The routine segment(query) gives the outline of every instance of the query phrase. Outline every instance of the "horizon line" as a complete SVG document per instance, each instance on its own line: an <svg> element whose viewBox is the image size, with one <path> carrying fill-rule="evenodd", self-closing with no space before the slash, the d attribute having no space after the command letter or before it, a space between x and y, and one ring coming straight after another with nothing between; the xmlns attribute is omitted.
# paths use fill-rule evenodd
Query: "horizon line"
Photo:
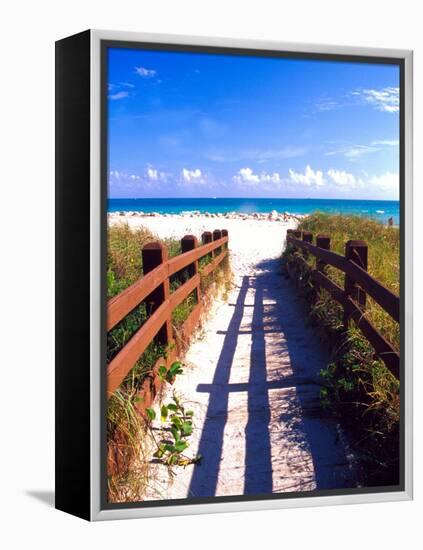
<svg viewBox="0 0 423 550"><path fill-rule="evenodd" d="M174 199L183 200L214 200L221 199L264 200L318 200L341 201L373 201L377 202L381 201L390 202L400 202L400 199L370 199L366 198L358 199L334 198L316 197L223 197L211 196L209 197L107 197L107 200L176 200Z"/></svg>

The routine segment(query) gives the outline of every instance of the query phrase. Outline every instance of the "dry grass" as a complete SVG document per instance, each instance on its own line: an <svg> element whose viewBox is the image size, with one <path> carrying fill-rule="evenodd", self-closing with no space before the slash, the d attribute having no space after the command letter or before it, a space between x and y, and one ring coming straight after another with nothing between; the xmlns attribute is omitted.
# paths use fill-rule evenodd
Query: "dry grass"
<svg viewBox="0 0 423 550"><path fill-rule="evenodd" d="M142 266L141 249L148 243L157 240L153 233L145 228L139 228L135 230L131 230L128 224L123 223L109 227L108 232L107 280L107 284L108 298L115 296L139 279L142 274Z"/></svg>
<svg viewBox="0 0 423 550"><path fill-rule="evenodd" d="M118 389L109 400L108 404L107 425L107 461L108 483L108 502L125 502L142 500L148 481L149 470L146 458L148 442L146 438L145 424L135 407L134 397L136 393Z"/></svg>

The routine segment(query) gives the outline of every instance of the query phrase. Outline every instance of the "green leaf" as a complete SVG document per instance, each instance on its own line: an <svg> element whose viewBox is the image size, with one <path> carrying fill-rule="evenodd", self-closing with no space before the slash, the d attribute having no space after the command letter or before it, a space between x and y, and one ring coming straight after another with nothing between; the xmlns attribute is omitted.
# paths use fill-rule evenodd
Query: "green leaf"
<svg viewBox="0 0 423 550"><path fill-rule="evenodd" d="M180 433L178 429L174 426L173 425L170 429L171 432L176 442L180 440Z"/></svg>
<svg viewBox="0 0 423 550"><path fill-rule="evenodd" d="M164 404L161 408L161 421L164 422L166 421L168 414L168 409Z"/></svg>
<svg viewBox="0 0 423 550"><path fill-rule="evenodd" d="M178 417L174 415L172 416L171 417L171 423L176 427L179 429L182 427L182 423L179 417Z"/></svg>
<svg viewBox="0 0 423 550"><path fill-rule="evenodd" d="M187 436L191 435L193 430L192 425L190 422L183 422L182 425L182 429L183 435Z"/></svg>
<svg viewBox="0 0 423 550"><path fill-rule="evenodd" d="M157 449L155 453L152 455L157 458L162 458L164 454L164 449L160 448L158 449Z"/></svg>
<svg viewBox="0 0 423 550"><path fill-rule="evenodd" d="M181 441L177 441L174 446L176 452L180 453L184 451L188 446L189 445L188 442L180 440Z"/></svg>
<svg viewBox="0 0 423 550"><path fill-rule="evenodd" d="M169 452L172 453L176 452L176 448L175 446L170 444L166 444L164 447L164 450Z"/></svg>
<svg viewBox="0 0 423 550"><path fill-rule="evenodd" d="M177 409L176 405L175 405L171 403L167 405L167 408L172 411L176 412L177 410Z"/></svg>
<svg viewBox="0 0 423 550"><path fill-rule="evenodd" d="M171 375L174 375L179 374L183 372L182 368L182 364L180 362L176 361L170 367L169 371Z"/></svg>
<svg viewBox="0 0 423 550"><path fill-rule="evenodd" d="M185 412L185 416L190 417L194 416L194 411L190 410Z"/></svg>
<svg viewBox="0 0 423 550"><path fill-rule="evenodd" d="M167 370L165 366L163 365L161 365L158 369L158 373L159 377L162 381L166 378Z"/></svg>
<svg viewBox="0 0 423 550"><path fill-rule="evenodd" d="M146 413L147 415L149 420L152 421L156 418L156 414L154 410L152 408L148 408L146 409Z"/></svg>

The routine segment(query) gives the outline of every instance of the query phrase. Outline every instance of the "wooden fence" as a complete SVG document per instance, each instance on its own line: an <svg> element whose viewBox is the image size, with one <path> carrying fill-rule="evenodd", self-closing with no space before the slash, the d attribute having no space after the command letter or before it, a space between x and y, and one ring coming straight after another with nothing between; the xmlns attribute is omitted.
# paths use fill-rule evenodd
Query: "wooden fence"
<svg viewBox="0 0 423 550"><path fill-rule="evenodd" d="M178 350L174 340L171 322L173 310L195 291L197 297L195 306L182 326L181 332L189 337L198 324L202 307L200 292L201 278L212 273L228 253L228 232L224 230L203 233L201 247L194 235L187 235L181 239L182 254L169 259L167 249L161 242L148 243L142 250L143 277L108 302L107 311L107 331L111 330L138 306L143 303L148 304L149 317L126 344L110 362L107 368L107 390L109 398L120 385L151 342L155 339L169 350L165 358L160 358L147 378L140 392L143 398L142 410L149 406L160 386L157 371L159 365L169 365L177 358ZM170 292L170 278L183 271L186 279L174 292ZM206 256L209 262L199 270L199 260Z"/></svg>
<svg viewBox="0 0 423 550"><path fill-rule="evenodd" d="M388 342L365 316L366 302L366 295L370 296L373 300L397 322L400 321L400 298L385 287L367 272L368 250L366 242L358 240L351 240L346 243L345 257L330 250L330 235L317 235L314 245L312 233L292 230L288 230L286 242L298 251L302 250L302 255L297 255L295 262L309 273L313 284L318 293L320 288L324 288L331 296L335 300L343 306L344 316L344 327L347 328L350 320L354 322L374 348L376 353L394 375L399 378L399 370L400 361L399 352ZM344 289L337 285L325 274L325 268L329 264L345 273ZM311 267L306 260L311 255L316 258L315 268ZM294 265L294 271L288 267L291 277L297 278L297 273Z"/></svg>

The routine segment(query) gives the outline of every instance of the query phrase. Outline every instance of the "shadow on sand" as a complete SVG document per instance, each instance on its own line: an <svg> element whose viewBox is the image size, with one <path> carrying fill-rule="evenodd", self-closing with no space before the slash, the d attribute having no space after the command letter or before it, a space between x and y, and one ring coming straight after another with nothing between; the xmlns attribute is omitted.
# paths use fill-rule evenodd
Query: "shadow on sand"
<svg viewBox="0 0 423 550"><path fill-rule="evenodd" d="M247 392L248 416L245 434L244 494L257 495L275 492L355 487L354 473L346 453L344 441L339 436L336 424L324 415L319 403L318 371L326 366L327 356L306 320L304 306L296 296L292 284L281 276L279 259L262 262L258 265L257 276L243 276L236 302L230 324L219 332L225 335L212 384L200 384L196 391L209 393L209 402L198 451L203 457L202 463L194 468L189 489L189 497L210 497L216 494L224 440L224 432L228 417L229 396L231 392ZM250 368L248 383L229 383L231 370L240 334L251 333ZM290 479L274 479L271 443L273 448L273 463L281 447L281 455L292 447L311 456L311 467L305 467L301 463L288 465ZM273 360L284 357L291 367L278 378L268 376L266 334L273 334L271 355ZM246 308L253 308L250 331L240 330ZM284 410L275 421L285 425L282 432L271 419L271 410ZM249 288L254 291L254 304L245 304Z"/></svg>

